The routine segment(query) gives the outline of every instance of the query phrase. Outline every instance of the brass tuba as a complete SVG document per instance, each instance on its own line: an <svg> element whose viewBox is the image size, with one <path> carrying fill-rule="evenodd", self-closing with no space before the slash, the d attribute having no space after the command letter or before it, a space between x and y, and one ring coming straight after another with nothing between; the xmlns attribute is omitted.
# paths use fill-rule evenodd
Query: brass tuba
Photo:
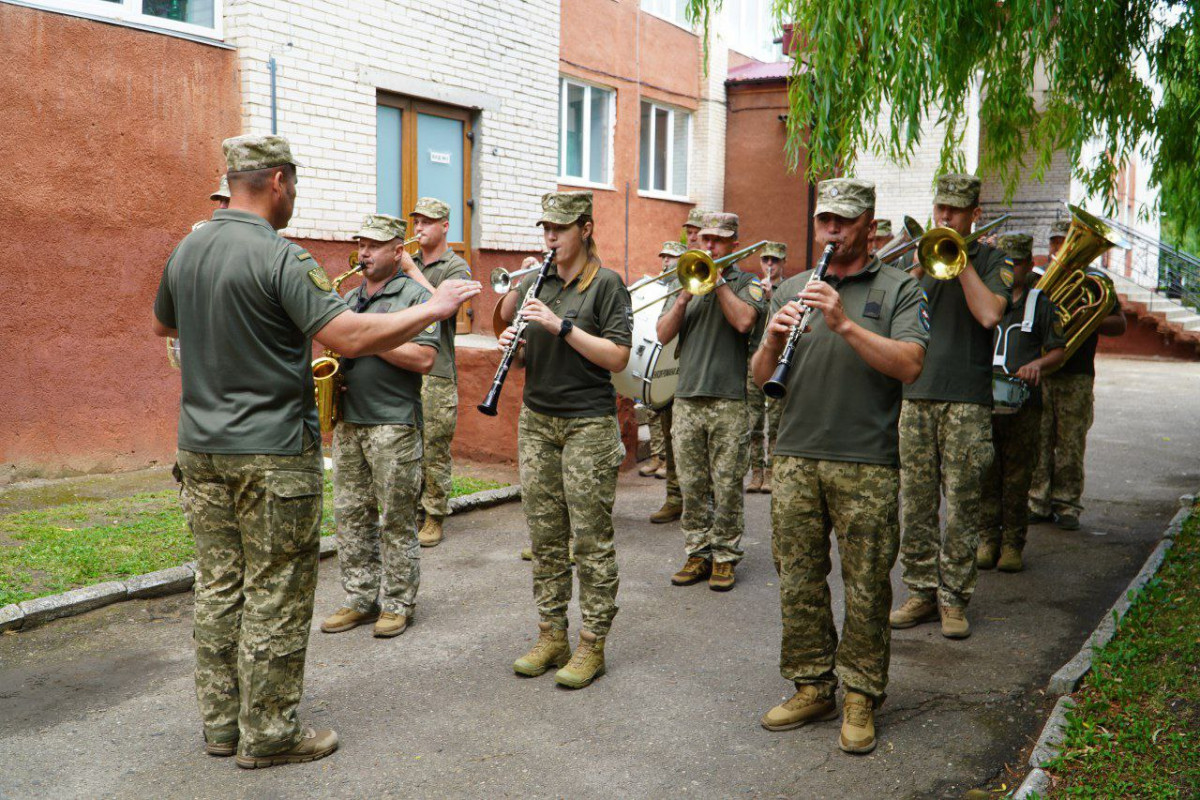
<svg viewBox="0 0 1200 800"><path fill-rule="evenodd" d="M1054 304L1066 338L1064 362L1071 357L1099 326L1115 305L1116 295L1112 281L1104 275L1087 271L1087 266L1103 253L1113 247L1128 249L1128 245L1120 234L1100 219L1073 205L1068 205L1072 220L1067 236L1045 272L1036 285Z"/></svg>
<svg viewBox="0 0 1200 800"><path fill-rule="evenodd" d="M320 429L323 434L332 431L339 417L340 397L341 389L344 379L340 364L341 356L329 349L325 349L320 356L312 361L311 366L315 389L315 397L320 424ZM350 277L362 271L363 265L358 258L358 250L350 253L349 260L350 270L335 278L332 283L332 291L338 293L343 282Z"/></svg>

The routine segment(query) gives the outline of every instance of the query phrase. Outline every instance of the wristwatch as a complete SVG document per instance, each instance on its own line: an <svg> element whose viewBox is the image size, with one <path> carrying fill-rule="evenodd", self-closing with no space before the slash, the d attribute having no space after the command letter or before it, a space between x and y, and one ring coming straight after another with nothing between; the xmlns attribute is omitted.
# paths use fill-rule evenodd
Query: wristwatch
<svg viewBox="0 0 1200 800"><path fill-rule="evenodd" d="M561 323L560 331L558 337L565 340L574 327L574 324L569 320L564 319Z"/></svg>

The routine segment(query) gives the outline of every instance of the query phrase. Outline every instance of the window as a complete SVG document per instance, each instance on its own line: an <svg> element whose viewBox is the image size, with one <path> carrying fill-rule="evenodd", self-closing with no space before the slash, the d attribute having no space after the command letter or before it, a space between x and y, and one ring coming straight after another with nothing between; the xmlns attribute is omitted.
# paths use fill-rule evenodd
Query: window
<svg viewBox="0 0 1200 800"><path fill-rule="evenodd" d="M222 0L34 0L34 5L50 9L96 16L128 23L198 35L210 38L222 38Z"/></svg>
<svg viewBox="0 0 1200 800"><path fill-rule="evenodd" d="M614 99L614 91L563 78L561 82L560 91L561 101L559 179L560 183L579 184L606 187L611 186L611 157Z"/></svg>
<svg viewBox="0 0 1200 800"><path fill-rule="evenodd" d="M688 0L641 0L641 6L642 10L683 27L690 29L685 13Z"/></svg>
<svg viewBox="0 0 1200 800"><path fill-rule="evenodd" d="M691 113L644 101L641 104L640 148L640 191L647 193L685 199L688 195L688 167L690 144Z"/></svg>

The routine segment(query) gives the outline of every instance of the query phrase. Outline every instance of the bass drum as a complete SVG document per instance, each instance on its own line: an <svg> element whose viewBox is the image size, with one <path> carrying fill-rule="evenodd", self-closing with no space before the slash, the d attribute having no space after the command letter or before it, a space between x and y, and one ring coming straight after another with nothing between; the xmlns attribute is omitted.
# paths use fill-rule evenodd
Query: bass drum
<svg viewBox="0 0 1200 800"><path fill-rule="evenodd" d="M1023 381L1011 375L994 374L992 378L993 394L993 415L1007 415L1017 413L1029 398L1031 393L1030 387Z"/></svg>
<svg viewBox="0 0 1200 800"><path fill-rule="evenodd" d="M653 303L635 314L633 322L632 347L629 361L625 370L612 376L612 381L617 393L656 410L663 408L673 400L678 380L677 340L665 347L658 342L656 331L657 322L666 300L665 294L673 287L673 280L665 284L655 280L633 288L631 294L634 309L661 297L660 302Z"/></svg>

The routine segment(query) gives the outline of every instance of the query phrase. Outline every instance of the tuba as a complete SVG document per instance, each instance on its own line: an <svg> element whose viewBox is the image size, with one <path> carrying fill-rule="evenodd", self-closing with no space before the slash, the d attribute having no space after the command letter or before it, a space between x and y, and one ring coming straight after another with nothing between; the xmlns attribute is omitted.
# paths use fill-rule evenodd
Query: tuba
<svg viewBox="0 0 1200 800"><path fill-rule="evenodd" d="M1087 266L1103 253L1115 246L1128 250L1128 245L1120 234L1100 219L1073 205L1068 205L1072 220L1067 236L1035 288L1042 291L1053 302L1066 339L1064 362L1071 357L1096 330L1115 305L1116 295L1112 281L1104 275L1087 271Z"/></svg>
<svg viewBox="0 0 1200 800"><path fill-rule="evenodd" d="M341 357L331 350L325 349L320 356L312 361L311 367L321 432L324 434L332 431L338 419L341 389L344 379L340 363ZM358 250L351 252L349 259L350 270L338 276L332 283L332 292L338 293L343 282L350 277L362 271L363 265L358 258Z"/></svg>

